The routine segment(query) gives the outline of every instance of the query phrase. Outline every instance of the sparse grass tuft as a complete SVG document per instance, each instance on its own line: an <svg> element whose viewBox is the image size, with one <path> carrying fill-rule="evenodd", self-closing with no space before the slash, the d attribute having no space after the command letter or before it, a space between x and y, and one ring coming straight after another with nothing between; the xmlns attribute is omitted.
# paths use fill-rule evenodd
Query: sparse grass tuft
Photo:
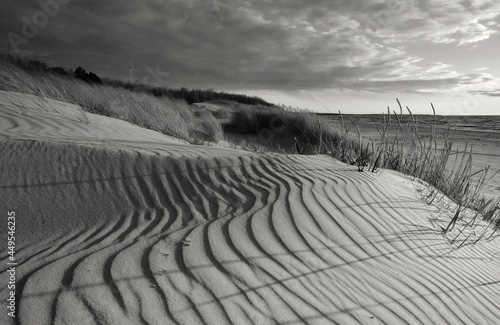
<svg viewBox="0 0 500 325"><path fill-rule="evenodd" d="M394 112L395 125L392 124L389 110L384 119L383 130L379 130L380 139L373 151L370 170L374 171L378 168L383 168L395 170L411 176L415 179L420 179L432 187L424 198L429 204L439 201L439 196L450 198L457 205L455 213L443 233L447 234L454 228L458 221L466 218L472 210L476 214L471 222L461 223L463 228L458 231L463 234L465 229L471 229L478 225L475 221L480 219L489 223L489 227L492 231L490 238L500 227L500 199L494 200L485 200L483 188L492 177L488 178L489 166L479 171L472 171L472 148L466 145L465 151L453 150L453 140L449 129L442 137L442 144L438 144L435 118L429 135L423 135L419 130L419 126L410 109L406 107L409 116L404 122L403 109L398 99L400 114ZM435 117L435 110L432 104L433 113Z"/></svg>

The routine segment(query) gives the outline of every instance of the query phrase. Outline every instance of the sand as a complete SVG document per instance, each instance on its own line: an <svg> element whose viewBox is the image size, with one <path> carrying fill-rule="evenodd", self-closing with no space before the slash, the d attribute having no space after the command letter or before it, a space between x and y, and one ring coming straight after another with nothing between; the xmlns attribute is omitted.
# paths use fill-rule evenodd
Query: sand
<svg viewBox="0 0 500 325"><path fill-rule="evenodd" d="M9 296L6 250L0 254L1 324L405 324L500 324L500 237L459 248L439 231L449 221L450 213L442 206L428 205L421 200L421 185L400 174L385 170L377 174L363 172L325 156L261 155L236 150L193 145L114 119L88 114L88 124L76 106L30 96L0 91L0 188L2 223L0 240L5 248L8 210L16 212L16 319L7 315L6 300ZM16 108L8 99L15 102L23 101L26 111Z"/></svg>
<svg viewBox="0 0 500 325"><path fill-rule="evenodd" d="M460 161L465 150L467 147L467 153L472 153L472 171L476 172L489 166L488 177L489 181L484 187L484 195L489 198L496 199L500 196L500 116L437 116L437 125L435 133L435 139L439 145L443 145L446 136L453 144L453 153L459 152L458 161ZM357 134L355 128L350 121L354 121L360 129L364 141L369 143L373 140L376 145L380 140L380 134L378 130L382 130L383 121L382 115L345 115L344 118L352 136ZM420 134L429 140L432 129L428 126L434 124L434 117L431 115L420 115L418 119ZM393 139L398 128L394 116L392 116L392 126L388 132L388 137ZM449 160L449 169L452 169L456 160L456 156L454 153ZM339 116L332 117L332 121L335 125L340 126L339 120ZM472 178L477 180L479 175ZM407 113L404 118L409 119Z"/></svg>

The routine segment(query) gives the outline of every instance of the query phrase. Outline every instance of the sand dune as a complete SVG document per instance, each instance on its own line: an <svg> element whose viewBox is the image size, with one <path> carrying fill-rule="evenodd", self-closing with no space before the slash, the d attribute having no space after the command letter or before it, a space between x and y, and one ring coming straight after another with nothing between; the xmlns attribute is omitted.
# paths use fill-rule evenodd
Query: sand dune
<svg viewBox="0 0 500 325"><path fill-rule="evenodd" d="M421 202L414 182L396 172L384 171L377 174L362 172L325 156L259 155L233 150L192 145L117 120L88 114L89 124L80 121L77 107L24 95L0 91L0 147L2 215L11 210L16 211L17 267L17 319L7 316L4 306L0 318L2 324L385 324L500 324L500 241L499 237L457 250L439 231L439 225L446 222L446 212ZM1 301L6 303L7 257L3 251L0 256ZM22 112L7 99L24 102L28 112ZM58 112L43 109L35 103L56 108ZM7 241L2 229L2 244Z"/></svg>

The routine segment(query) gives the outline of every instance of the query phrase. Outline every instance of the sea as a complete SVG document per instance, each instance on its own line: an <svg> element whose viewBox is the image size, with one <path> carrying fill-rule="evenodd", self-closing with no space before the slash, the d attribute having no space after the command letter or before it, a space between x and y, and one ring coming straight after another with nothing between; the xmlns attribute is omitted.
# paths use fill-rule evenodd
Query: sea
<svg viewBox="0 0 500 325"><path fill-rule="evenodd" d="M435 138L438 146L443 144L446 137L452 141L454 154L462 155L466 152L472 152L472 168L473 172L481 170L489 166L487 177L488 181L484 188L484 195L488 198L500 198L500 115L492 116L444 116L422 115L412 115L417 122L418 131L421 135L428 138L431 133L431 127L436 124ZM343 114L342 117L350 135L354 137L358 137L357 125L363 141L375 141L380 140L379 130L383 130L384 118L382 114L365 115ZM399 123L394 114L390 118L390 127L388 134L394 136ZM341 116L332 114L326 116L340 127ZM403 113L400 117L402 125L409 125L411 116ZM454 162L455 158L451 156L449 166ZM389 117L385 115L386 122Z"/></svg>

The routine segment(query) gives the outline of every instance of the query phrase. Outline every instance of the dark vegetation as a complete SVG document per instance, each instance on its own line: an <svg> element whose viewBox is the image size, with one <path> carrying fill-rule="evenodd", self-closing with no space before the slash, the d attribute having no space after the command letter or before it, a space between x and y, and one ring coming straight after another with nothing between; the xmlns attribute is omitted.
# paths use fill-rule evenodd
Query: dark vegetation
<svg viewBox="0 0 500 325"><path fill-rule="evenodd" d="M165 87L157 87L146 84L125 82L119 80L107 78L101 78L92 72L88 72L81 67L76 68L73 72L69 69L60 67L49 67L46 63L33 59L10 55L2 55L4 59L12 63L27 72L36 73L48 72L69 77L73 76L88 83L103 84L117 88L121 88L136 92L141 92L151 94L157 97L165 97L174 100L183 100L190 104L207 101L218 100L225 100L247 105L260 105L266 107L270 107L274 105L258 97L253 97L245 95L214 91L213 89L201 90L203 89L186 89L188 88L173 89Z"/></svg>
<svg viewBox="0 0 500 325"><path fill-rule="evenodd" d="M221 100L231 101L236 103L248 105L258 105L266 107L270 107L274 105L258 97L251 97L246 95L221 92L216 91L212 89L208 89L204 90L200 89L188 89L184 87L179 89L175 89L164 87L160 87L139 83L124 82L119 80L104 78L103 83L116 87L120 87L132 91L149 93L158 97L165 97L178 100L183 100L190 104L208 101Z"/></svg>
<svg viewBox="0 0 500 325"><path fill-rule="evenodd" d="M86 72L84 68L78 67L74 72L75 77L88 83L101 84L102 84L101 78L92 72ZM63 70L62 68L58 67L55 68L59 70L59 71Z"/></svg>

